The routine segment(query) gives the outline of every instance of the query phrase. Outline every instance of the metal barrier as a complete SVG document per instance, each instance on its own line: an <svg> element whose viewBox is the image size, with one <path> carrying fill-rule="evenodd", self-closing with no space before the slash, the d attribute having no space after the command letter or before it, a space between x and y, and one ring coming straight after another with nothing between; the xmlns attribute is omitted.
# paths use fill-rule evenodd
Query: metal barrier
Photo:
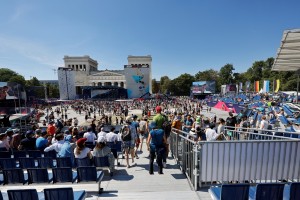
<svg viewBox="0 0 300 200"><path fill-rule="evenodd" d="M231 140L225 141L202 141L196 142L187 138L188 133L173 128L170 137L170 147L172 155L182 171L187 177L194 190L206 186L214 184L231 183L250 183L273 182L279 182L283 180L291 182L300 182L300 156L300 143L300 139L290 138L262 133L255 133L251 131L247 132L236 130ZM243 139L240 134L249 134ZM289 131L285 133L291 134Z"/></svg>

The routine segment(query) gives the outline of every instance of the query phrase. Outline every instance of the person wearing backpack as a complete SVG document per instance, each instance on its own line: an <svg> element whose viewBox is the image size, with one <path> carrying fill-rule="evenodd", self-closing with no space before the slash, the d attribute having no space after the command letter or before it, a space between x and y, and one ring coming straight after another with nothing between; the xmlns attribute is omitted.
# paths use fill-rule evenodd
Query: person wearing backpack
<svg viewBox="0 0 300 200"><path fill-rule="evenodd" d="M132 120L131 116L127 116L125 122L126 123L121 129L121 138L123 142L123 145L125 153L126 163L126 167L128 168L130 167L129 162L129 154L130 154L132 159L132 163L134 163L134 157L135 157L134 153L134 149L137 137L136 130L136 128L132 126Z"/></svg>
<svg viewBox="0 0 300 200"><path fill-rule="evenodd" d="M162 129L158 128L156 122L154 121L152 121L149 126L150 132L148 136L147 143L148 151L150 152L149 173L151 175L153 175L154 168L153 165L155 156L159 167L159 171L158 172L159 174L163 174L163 158L165 154L165 148L166 140L164 136L164 132Z"/></svg>

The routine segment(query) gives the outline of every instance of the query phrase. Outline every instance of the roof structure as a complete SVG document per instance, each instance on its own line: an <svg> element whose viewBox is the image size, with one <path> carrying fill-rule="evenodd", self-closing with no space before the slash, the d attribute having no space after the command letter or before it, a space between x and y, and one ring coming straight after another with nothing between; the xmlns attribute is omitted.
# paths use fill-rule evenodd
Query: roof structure
<svg viewBox="0 0 300 200"><path fill-rule="evenodd" d="M274 62L272 69L274 71L296 71L300 70L300 29L291 29L293 30L288 30L284 31L281 42L281 44L277 52L277 55Z"/></svg>

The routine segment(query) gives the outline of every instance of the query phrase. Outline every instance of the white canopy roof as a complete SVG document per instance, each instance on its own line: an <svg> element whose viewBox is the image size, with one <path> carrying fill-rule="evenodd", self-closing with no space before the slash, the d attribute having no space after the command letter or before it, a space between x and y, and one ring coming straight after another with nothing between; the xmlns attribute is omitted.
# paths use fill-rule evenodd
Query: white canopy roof
<svg viewBox="0 0 300 200"><path fill-rule="evenodd" d="M274 71L296 71L300 69L300 29L291 29L293 30L288 30L284 31L280 46L277 52L277 55L274 62L272 69Z"/></svg>

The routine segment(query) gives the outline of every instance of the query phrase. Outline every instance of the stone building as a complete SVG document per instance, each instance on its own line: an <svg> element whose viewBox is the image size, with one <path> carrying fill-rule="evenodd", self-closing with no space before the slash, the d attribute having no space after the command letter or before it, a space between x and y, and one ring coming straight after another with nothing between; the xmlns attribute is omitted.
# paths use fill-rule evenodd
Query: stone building
<svg viewBox="0 0 300 200"><path fill-rule="evenodd" d="M128 64L124 66L124 70L98 70L98 62L88 56L64 56L64 61L65 65L64 68L73 71L75 77L74 82L76 93L78 95L82 94L82 87L87 86L114 86L127 89L128 98L137 98L141 96L146 93L151 93L151 68L152 58L149 54L148 56L128 56ZM63 70L58 70L59 72Z"/></svg>

